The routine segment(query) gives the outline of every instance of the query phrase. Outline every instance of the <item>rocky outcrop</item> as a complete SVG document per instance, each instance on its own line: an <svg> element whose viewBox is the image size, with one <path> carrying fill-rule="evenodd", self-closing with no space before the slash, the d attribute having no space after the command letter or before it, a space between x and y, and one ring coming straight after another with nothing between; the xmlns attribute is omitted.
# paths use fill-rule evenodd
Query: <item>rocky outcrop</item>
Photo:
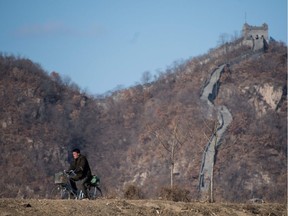
<svg viewBox="0 0 288 216"><path fill-rule="evenodd" d="M267 83L264 84L251 86L247 86L242 89L242 93L246 94L249 99L249 103L254 106L258 117L259 117L267 113L268 110L276 110L277 106L281 99L283 94L282 87L277 87L273 84Z"/></svg>

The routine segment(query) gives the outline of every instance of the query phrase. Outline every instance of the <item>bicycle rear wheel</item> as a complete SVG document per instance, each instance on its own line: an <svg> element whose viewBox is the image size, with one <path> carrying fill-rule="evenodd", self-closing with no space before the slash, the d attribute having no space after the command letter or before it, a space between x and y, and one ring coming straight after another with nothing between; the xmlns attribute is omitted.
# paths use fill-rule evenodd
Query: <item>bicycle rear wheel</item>
<svg viewBox="0 0 288 216"><path fill-rule="evenodd" d="M89 199L94 200L100 197L101 195L102 197L102 192L100 188L98 186L98 188L95 186L91 186L89 190Z"/></svg>
<svg viewBox="0 0 288 216"><path fill-rule="evenodd" d="M52 198L50 199L70 199L70 194L66 187L64 187L61 185L57 185L52 189L51 193L50 197Z"/></svg>
<svg viewBox="0 0 288 216"><path fill-rule="evenodd" d="M90 187L89 191L88 192L89 199L93 200L97 198L97 191L96 187Z"/></svg>

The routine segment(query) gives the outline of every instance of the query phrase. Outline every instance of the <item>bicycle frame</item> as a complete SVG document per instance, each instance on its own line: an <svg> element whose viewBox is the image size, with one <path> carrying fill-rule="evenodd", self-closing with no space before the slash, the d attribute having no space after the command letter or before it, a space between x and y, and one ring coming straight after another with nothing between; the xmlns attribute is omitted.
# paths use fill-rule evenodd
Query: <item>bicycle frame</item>
<svg viewBox="0 0 288 216"><path fill-rule="evenodd" d="M67 199L71 199L71 198L80 200L84 198L84 194L82 190L79 190L75 193L72 188L70 180L71 176L72 175L64 171L63 173L66 178L65 179L67 180L60 182L62 181L57 182L59 181L56 182L56 187L54 188L53 189L51 193L51 198ZM100 193L102 197L102 193L100 188L95 186L89 185L88 188L88 193L89 199L96 199L96 197L98 196L97 189Z"/></svg>
<svg viewBox="0 0 288 216"><path fill-rule="evenodd" d="M78 199L83 198L82 192L78 191L80 192L75 193L72 188L70 181L71 177L71 173L73 176L73 173L64 171L62 172L61 172L64 177L63 178L62 176L60 181L57 177L57 181L55 178L55 182L56 186L51 192L51 197L53 198L57 197L61 199L71 199L71 195L74 199ZM56 174L55 175L56 177Z"/></svg>
<svg viewBox="0 0 288 216"><path fill-rule="evenodd" d="M65 183L56 183L56 187L52 190L51 195L52 198L57 198L57 197L61 199L71 199L71 195L73 198L74 199L83 199L84 195L83 191L82 190L78 190L77 193L74 192L71 185L70 181L71 177L71 173L68 173L64 171L63 173L67 178L65 179L67 179ZM98 193L97 192L98 189L102 197L102 193L101 190L97 185L97 187L90 185L89 185L88 189L88 193L89 199L96 199ZM59 196L60 194L60 198Z"/></svg>

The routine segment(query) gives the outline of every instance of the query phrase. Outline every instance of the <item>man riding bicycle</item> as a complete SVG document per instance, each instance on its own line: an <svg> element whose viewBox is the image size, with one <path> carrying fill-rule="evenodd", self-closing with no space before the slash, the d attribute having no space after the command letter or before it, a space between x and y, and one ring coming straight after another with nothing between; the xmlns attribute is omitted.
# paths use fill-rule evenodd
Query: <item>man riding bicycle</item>
<svg viewBox="0 0 288 216"><path fill-rule="evenodd" d="M84 194L83 199L88 199L88 192L87 188L92 177L91 171L87 158L83 155L81 154L79 149L78 148L74 148L72 152L73 156L74 159L69 168L69 171L74 171L75 175L69 179L71 186L75 194L77 194L77 190L76 181L80 182L80 188L78 189L82 190L83 194Z"/></svg>

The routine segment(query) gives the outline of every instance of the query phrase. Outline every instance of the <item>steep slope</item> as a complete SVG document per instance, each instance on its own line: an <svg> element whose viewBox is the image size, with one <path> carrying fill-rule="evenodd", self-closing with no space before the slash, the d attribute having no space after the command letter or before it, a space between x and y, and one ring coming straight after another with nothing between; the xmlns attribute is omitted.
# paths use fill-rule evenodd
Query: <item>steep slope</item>
<svg viewBox="0 0 288 216"><path fill-rule="evenodd" d="M54 77L49 75L38 65L27 59L16 58L12 56L0 56L0 90L1 94L0 99L1 106L0 119L0 128L1 160L0 164L1 168L5 175L2 175L0 182L1 196L8 197L32 197L45 196L49 190L53 183L53 176L56 171L68 166L68 153L77 141L77 145L84 146L85 142L82 136L82 131L89 127L89 123L83 126L87 115L92 116L94 111L89 111L90 103L88 98L81 94L76 90L62 84L56 73L54 73ZM94 132L85 132L85 139L89 139L89 134Z"/></svg>
<svg viewBox="0 0 288 216"><path fill-rule="evenodd" d="M170 171L171 159L169 153L159 141L151 133L151 129L164 128L173 128L174 122L178 123L182 136L187 136L184 142L175 154L175 170L174 183L180 188L190 191L190 198L199 199L199 172L204 150L217 117L200 97L213 69L222 64L229 64L224 69L219 82L220 89L214 101L214 106L225 106L234 118L224 134L216 155L214 174L215 200L244 201L256 197L275 202L284 202L286 198L286 158L287 125L286 112L287 106L286 97L287 48L282 44L276 42L271 44L267 52L248 58L246 48L242 47L223 54L215 49L205 55L174 65L161 74L154 82L115 92L110 96L98 98L81 94L73 84L64 82L60 77L47 75L41 67L28 60L1 56L0 61L0 101L2 105L0 114L1 128L0 134L1 154L0 168L7 174L0 179L1 197L46 197L53 184L53 173L66 168L71 157L69 151L74 147L78 146L90 161L93 172L101 177L102 187L107 196L123 196L123 192L131 183L142 190L144 197L159 197L162 187L170 185Z"/></svg>
<svg viewBox="0 0 288 216"><path fill-rule="evenodd" d="M229 57L234 63L225 69L220 80L220 92L214 103L218 106L225 105L233 115L233 123L229 127L223 138L221 146L218 151L215 168L215 198L219 200L245 201L254 197L258 197L268 200L285 201L286 181L286 115L286 73L287 69L286 62L286 49L282 44L272 43L269 50L265 53L253 55L249 58L245 55L239 58L242 54L241 50ZM206 56L186 62L173 68L172 73L163 74L156 82L151 85L122 91L115 95L119 103L130 104L125 111L125 116L131 116L125 120L130 134L128 153L120 163L121 178L116 177L121 188L124 183L132 183L142 188L149 196L158 194L161 186L170 184L170 162L169 154L157 140L152 138L146 126L155 127L165 124L169 129L175 119L181 119L180 124L188 126L183 134L189 131L191 135L188 140L177 153L175 184L185 188L192 192L194 198L198 197L198 182L201 159L207 140L204 134L211 136L215 118L204 103L200 99L200 93L214 66L227 61L227 55L222 55L212 58L208 55L209 61ZM141 104L145 107L133 110L128 108L132 103ZM138 127L128 126L132 122L141 122ZM272 150L274 158L266 160ZM262 122L266 122L264 127L259 127ZM271 170L266 170L268 163ZM226 171L223 175L223 170L227 165ZM138 139L133 136L138 133ZM229 158L235 159L239 157L235 162ZM249 162L249 169L245 168ZM272 184L270 179L274 179Z"/></svg>
<svg viewBox="0 0 288 216"><path fill-rule="evenodd" d="M233 121L228 130L228 134L224 139L219 151L217 166L218 172L217 182L223 199L227 199L235 201L247 197L260 197L270 200L280 199L284 201L287 190L287 163L287 158L286 154L287 150L287 103L286 99L287 95L287 53L281 45L277 44L271 44L268 52L256 58L249 59L238 63L230 67L229 76L222 84L218 102L225 105L230 108L233 116ZM232 81L237 79L237 83Z"/></svg>

